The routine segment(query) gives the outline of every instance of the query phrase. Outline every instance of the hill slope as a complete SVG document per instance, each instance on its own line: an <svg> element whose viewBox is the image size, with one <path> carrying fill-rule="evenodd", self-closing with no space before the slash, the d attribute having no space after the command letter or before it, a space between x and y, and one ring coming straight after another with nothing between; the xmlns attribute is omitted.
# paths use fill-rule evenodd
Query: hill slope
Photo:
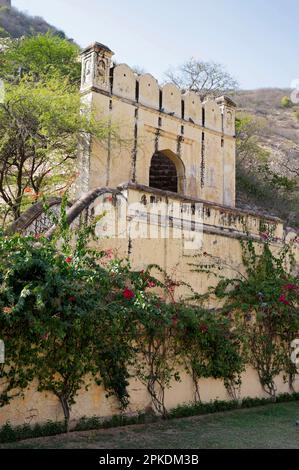
<svg viewBox="0 0 299 470"><path fill-rule="evenodd" d="M234 95L234 99L237 104L240 115L250 115L260 126L256 136L258 144L267 152L269 170L280 178L285 178L293 182L299 179L293 171L299 168L299 129L298 106L282 107L281 102L282 98L291 94L291 90L285 89L259 89L261 90L240 91ZM238 182L237 205L244 208L261 210L283 218L291 225L299 226L299 195L296 187L279 190L271 185L267 188L262 186L257 174L251 191L240 181ZM259 185L259 188L254 188L254 184Z"/></svg>
<svg viewBox="0 0 299 470"><path fill-rule="evenodd" d="M8 37L16 38L32 34L41 33L45 33L51 31L56 34L60 35L61 37L65 37L64 32L59 30L53 26L47 23L43 18L39 17L33 17L19 11L15 8L0 7L0 37Z"/></svg>
<svg viewBox="0 0 299 470"><path fill-rule="evenodd" d="M271 164L274 168L281 169L281 165L287 157L299 151L299 122L294 111L297 107L289 108L285 108L281 106L281 101L284 96L290 96L292 90L284 89L262 89L258 90L244 91L237 93L235 99L240 111L252 114L257 118L264 122L263 128L259 134L259 140L263 147L271 153Z"/></svg>

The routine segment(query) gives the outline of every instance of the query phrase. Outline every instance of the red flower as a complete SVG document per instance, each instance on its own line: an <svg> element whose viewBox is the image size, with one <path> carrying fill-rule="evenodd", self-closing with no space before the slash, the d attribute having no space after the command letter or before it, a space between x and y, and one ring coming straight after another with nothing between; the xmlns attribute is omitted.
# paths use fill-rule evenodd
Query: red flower
<svg viewBox="0 0 299 470"><path fill-rule="evenodd" d="M36 239L40 239L42 235L40 234L35 234L34 237Z"/></svg>
<svg viewBox="0 0 299 470"><path fill-rule="evenodd" d="M294 290L297 290L298 288L298 286L294 284L288 284L284 286L283 289L286 290L290 291Z"/></svg>
<svg viewBox="0 0 299 470"><path fill-rule="evenodd" d="M279 298L278 300L280 300L278 301L286 305L289 305L289 301L287 300L285 295L283 293Z"/></svg>
<svg viewBox="0 0 299 470"><path fill-rule="evenodd" d="M178 322L178 318L177 315L174 315L172 318L172 324L175 328L176 327Z"/></svg>
<svg viewBox="0 0 299 470"><path fill-rule="evenodd" d="M135 296L134 292L131 290L127 288L123 291L123 297L128 300L130 300L134 298Z"/></svg>
<svg viewBox="0 0 299 470"><path fill-rule="evenodd" d="M69 296L69 300L68 298L69 302L74 303L72 302L76 302L76 297L72 296L70 298Z"/></svg>
<svg viewBox="0 0 299 470"><path fill-rule="evenodd" d="M147 285L149 288L153 288L157 286L156 285L155 282L151 281L149 281Z"/></svg>
<svg viewBox="0 0 299 470"><path fill-rule="evenodd" d="M72 257L67 257L65 260L66 263L71 263L72 261Z"/></svg>
<svg viewBox="0 0 299 470"><path fill-rule="evenodd" d="M105 251L105 257L111 259L113 256L113 250L111 249L109 249Z"/></svg>

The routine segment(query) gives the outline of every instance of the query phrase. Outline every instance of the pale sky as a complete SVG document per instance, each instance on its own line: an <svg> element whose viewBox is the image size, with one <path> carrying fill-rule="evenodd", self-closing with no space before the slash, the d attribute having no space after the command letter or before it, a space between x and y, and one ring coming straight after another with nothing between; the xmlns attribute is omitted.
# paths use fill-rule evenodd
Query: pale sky
<svg viewBox="0 0 299 470"><path fill-rule="evenodd" d="M11 0L14 6L33 15L43 16L47 21L65 32L83 47L95 41L104 43L115 52L117 61L140 66L161 80L165 71L171 66L179 65L191 57L222 63L226 68L240 83L241 88L281 87L286 88L290 87L292 81L299 78L298 42L299 0L215 0L211 1L201 0L35 0Z"/></svg>

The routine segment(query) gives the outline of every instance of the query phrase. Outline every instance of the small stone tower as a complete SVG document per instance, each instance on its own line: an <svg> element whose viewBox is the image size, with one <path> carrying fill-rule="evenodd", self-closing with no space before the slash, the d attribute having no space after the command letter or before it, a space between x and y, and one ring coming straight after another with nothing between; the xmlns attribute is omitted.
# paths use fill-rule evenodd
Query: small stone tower
<svg viewBox="0 0 299 470"><path fill-rule="evenodd" d="M100 43L96 43L84 49L81 55L82 57L82 81L81 90L83 91L87 89L94 88L102 91L111 92L110 79L111 60L114 53L106 46Z"/></svg>
<svg viewBox="0 0 299 470"><path fill-rule="evenodd" d="M5 6L11 8L11 0L0 0L0 6Z"/></svg>

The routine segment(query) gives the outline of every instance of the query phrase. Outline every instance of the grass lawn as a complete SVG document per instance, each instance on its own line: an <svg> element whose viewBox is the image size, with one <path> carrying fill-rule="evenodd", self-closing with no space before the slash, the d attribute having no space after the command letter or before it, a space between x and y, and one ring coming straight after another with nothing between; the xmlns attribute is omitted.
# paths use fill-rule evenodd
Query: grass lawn
<svg viewBox="0 0 299 470"><path fill-rule="evenodd" d="M144 425L135 425L126 427L103 430L70 433L69 436L61 435L55 437L32 439L12 444L0 445L0 448L82 448L105 449L159 448L174 449L178 448L193 449L207 448L211 449L224 448L228 449L235 448L265 448L270 449L299 448L299 426L295 427L295 420L299 418L299 402L292 402L234 411L202 416L165 421Z"/></svg>

